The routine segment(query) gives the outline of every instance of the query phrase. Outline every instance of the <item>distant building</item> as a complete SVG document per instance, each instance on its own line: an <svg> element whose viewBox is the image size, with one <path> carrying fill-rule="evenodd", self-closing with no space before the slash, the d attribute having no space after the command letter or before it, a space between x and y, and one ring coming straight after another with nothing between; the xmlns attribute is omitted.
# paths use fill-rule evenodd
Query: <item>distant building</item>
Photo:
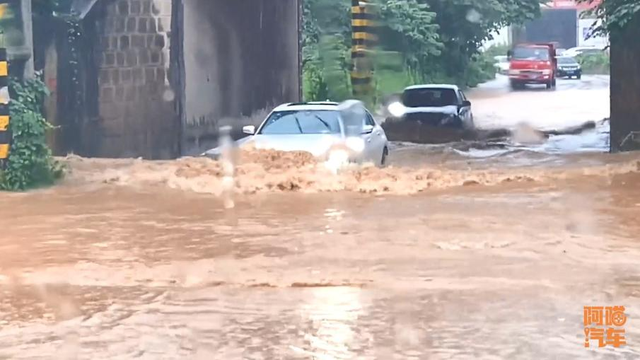
<svg viewBox="0 0 640 360"><path fill-rule="evenodd" d="M579 19L578 40L578 46L591 46L604 47L609 45L609 37L601 35L594 36L593 31L594 27L601 24L601 20L597 20L592 18L586 19Z"/></svg>
<svg viewBox="0 0 640 360"><path fill-rule="evenodd" d="M482 45L484 49L498 45L511 45L518 42L532 41L539 42L559 42L564 49L579 46L607 46L610 40L605 36L593 36L592 29L597 20L593 17L587 18L585 11L598 5L602 0L595 0L591 2L579 2L572 0L554 0L542 6L542 17L529 22L522 27L506 27L493 34L494 39L487 41Z"/></svg>

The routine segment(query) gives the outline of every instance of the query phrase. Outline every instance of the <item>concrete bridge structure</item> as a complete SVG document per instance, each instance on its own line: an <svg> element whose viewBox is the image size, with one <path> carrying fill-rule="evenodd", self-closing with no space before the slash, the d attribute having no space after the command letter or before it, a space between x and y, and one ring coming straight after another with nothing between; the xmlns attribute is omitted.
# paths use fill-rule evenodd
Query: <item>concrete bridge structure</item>
<svg viewBox="0 0 640 360"><path fill-rule="evenodd" d="M72 152L86 156L109 157L141 157L153 159L164 159L199 153L215 143L220 125L232 124L238 130L244 123L254 123L273 105L284 102L301 100L300 35L302 10L300 0L75 0L71 11L80 18L77 41L73 44L65 40L66 32L43 46L45 75L54 95L48 116L59 128L54 141L57 154Z"/></svg>

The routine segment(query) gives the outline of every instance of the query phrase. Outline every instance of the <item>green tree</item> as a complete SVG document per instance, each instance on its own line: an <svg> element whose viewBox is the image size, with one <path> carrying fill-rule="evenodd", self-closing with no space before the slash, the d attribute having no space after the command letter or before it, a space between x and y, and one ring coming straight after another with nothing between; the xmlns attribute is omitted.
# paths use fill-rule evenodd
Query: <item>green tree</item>
<svg viewBox="0 0 640 360"><path fill-rule="evenodd" d="M349 77L350 58L349 54L351 33L350 20L350 2L341 0L306 0L304 4L303 33L302 41L303 45L303 74L304 94L306 100L344 100L350 96Z"/></svg>
<svg viewBox="0 0 640 360"><path fill-rule="evenodd" d="M473 86L492 77L494 73L493 64L478 52L482 43L491 38L493 32L507 25L522 23L539 15L540 11L540 0L370 0L378 9L380 24L379 30L380 40L377 59L376 69L383 68L387 71L376 72L376 76L384 76L389 80L391 70L398 62L405 68L398 70L397 78L406 78L407 73L412 82L454 82L460 85ZM305 97L313 100L328 98L340 100L349 95L349 78L351 30L350 23L350 0L306 0L304 10L303 61ZM403 81L384 81L399 86Z"/></svg>
<svg viewBox="0 0 640 360"><path fill-rule="evenodd" d="M640 11L640 0L603 0L597 3L595 0L578 0L582 3L593 4L598 4L589 12L595 15L598 19L603 20L599 25L595 26L594 31L595 34L609 34L622 32L626 24L633 19L636 14Z"/></svg>
<svg viewBox="0 0 640 360"><path fill-rule="evenodd" d="M469 66L476 57L482 44L486 40L491 39L492 33L508 25L519 24L534 18L540 14L540 0L485 0L481 1L469 0L421 0L428 4L430 10L436 14L435 22L438 26L439 35L444 47L439 63L443 75L463 85L471 85L466 80L469 76L469 71L474 69Z"/></svg>
<svg viewBox="0 0 640 360"><path fill-rule="evenodd" d="M439 27L434 22L436 14L430 10L427 4L422 3L418 0L378 0L381 29L381 44L384 49L397 52L401 55L407 67L415 79L422 79L423 74L428 72L433 59L441 53L442 45L438 33Z"/></svg>

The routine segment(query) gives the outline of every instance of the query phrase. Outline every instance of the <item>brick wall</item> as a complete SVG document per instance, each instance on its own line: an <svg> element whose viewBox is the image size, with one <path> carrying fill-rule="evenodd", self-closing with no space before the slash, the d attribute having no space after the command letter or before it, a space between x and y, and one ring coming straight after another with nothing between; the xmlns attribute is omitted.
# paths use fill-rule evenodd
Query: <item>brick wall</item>
<svg viewBox="0 0 640 360"><path fill-rule="evenodd" d="M98 152L100 156L111 157L142 157L155 159L176 157L178 153L178 118L175 112L174 103L175 95L169 84L169 47L171 31L171 0L103 0L102 15L97 25L100 38L97 56L98 68L100 148Z"/></svg>

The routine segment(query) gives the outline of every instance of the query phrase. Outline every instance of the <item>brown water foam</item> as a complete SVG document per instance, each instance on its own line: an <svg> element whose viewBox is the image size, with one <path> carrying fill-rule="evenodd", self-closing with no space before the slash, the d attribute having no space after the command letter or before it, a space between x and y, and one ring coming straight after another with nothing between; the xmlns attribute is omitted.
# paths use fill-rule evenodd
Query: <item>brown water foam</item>
<svg viewBox="0 0 640 360"><path fill-rule="evenodd" d="M247 150L239 153L236 174L236 194L247 194L273 192L299 192L314 193L339 191L404 195L471 185L493 186L505 183L546 182L569 180L585 177L596 177L605 178L628 173L640 173L640 155L607 156L589 166L566 166L550 168L534 167L482 169L475 169L471 166L465 170L447 168L446 164L437 166L379 168L365 165L357 168L345 169L336 175L330 172L323 163L317 160L310 154L302 152L284 152L269 150ZM62 159L71 170L67 182L83 184L109 184L130 187L166 187L178 190L220 195L222 191L223 168L220 162L206 158L184 158L173 161L147 161L139 159L116 160L112 159L89 159L72 156Z"/></svg>

